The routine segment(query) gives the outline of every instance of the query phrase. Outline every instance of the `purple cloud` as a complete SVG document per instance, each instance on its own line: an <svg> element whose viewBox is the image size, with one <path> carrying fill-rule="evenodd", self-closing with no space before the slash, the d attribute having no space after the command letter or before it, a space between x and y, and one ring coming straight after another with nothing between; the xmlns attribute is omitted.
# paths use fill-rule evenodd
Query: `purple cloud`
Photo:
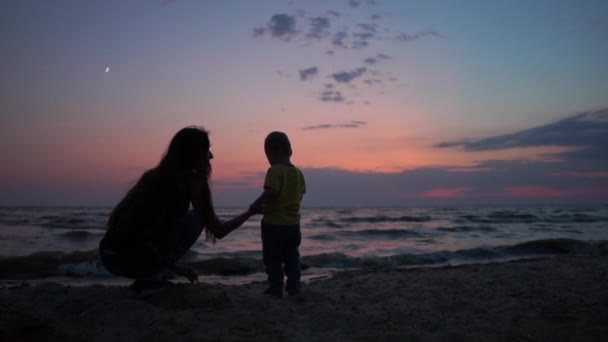
<svg viewBox="0 0 608 342"><path fill-rule="evenodd" d="M439 37L439 34L436 32L431 30L427 30L425 31L418 32L414 34L408 34L404 33L397 35L397 36L393 38L398 41L405 42L409 42L420 39L426 37Z"/></svg>
<svg viewBox="0 0 608 342"><path fill-rule="evenodd" d="M367 122L361 121L353 120L351 121L346 123L334 124L322 124L304 127L303 130L317 130L321 129L342 128L358 128L362 126L367 124Z"/></svg>
<svg viewBox="0 0 608 342"><path fill-rule="evenodd" d="M608 119L608 108L600 110L580 113L553 123L524 130L514 133L480 139L468 139L457 141L442 142L434 146L440 148L447 148L460 147L467 151L487 151L511 148L549 146L577 147L578 149L553 155L553 156L563 160L572 160L593 162L608 167Z"/></svg>
<svg viewBox="0 0 608 342"><path fill-rule="evenodd" d="M375 64L383 60L391 59L390 58L390 56L383 54L379 54L375 57L366 58L363 62L366 64L370 65Z"/></svg>
<svg viewBox="0 0 608 342"><path fill-rule="evenodd" d="M296 22L295 16L290 16L286 14L276 14L271 17L270 21L266 27L258 28L254 29L254 36L261 36L269 33L272 37L285 40L289 40L298 33L295 28Z"/></svg>
<svg viewBox="0 0 608 342"><path fill-rule="evenodd" d="M350 72L340 72L332 74L331 77L333 77L336 82L341 83L349 83L354 79L361 76L363 74L368 70L364 67L360 67Z"/></svg>
<svg viewBox="0 0 608 342"><path fill-rule="evenodd" d="M317 17L315 18L311 18L310 21L311 26L311 30L308 34L308 38L323 38L329 35L330 20L326 17Z"/></svg>
<svg viewBox="0 0 608 342"><path fill-rule="evenodd" d="M315 76L318 74L318 68L316 67L312 67L310 68L309 68L302 70L299 71L300 79L301 80L306 80Z"/></svg>
<svg viewBox="0 0 608 342"><path fill-rule="evenodd" d="M319 99L324 102L336 102L340 103L345 101L345 99L341 93L339 91L327 88L326 89L322 91L320 96Z"/></svg>

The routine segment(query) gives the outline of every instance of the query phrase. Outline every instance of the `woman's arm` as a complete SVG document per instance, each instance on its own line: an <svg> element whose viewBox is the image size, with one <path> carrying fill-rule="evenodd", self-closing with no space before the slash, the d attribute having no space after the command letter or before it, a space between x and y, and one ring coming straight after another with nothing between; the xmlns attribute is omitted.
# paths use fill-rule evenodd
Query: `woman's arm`
<svg viewBox="0 0 608 342"><path fill-rule="evenodd" d="M248 208L246 211L235 217L227 221L223 222L218 221L214 224L211 223L206 226L217 239L221 239L239 227L244 223L252 216L254 215Z"/></svg>
<svg viewBox="0 0 608 342"><path fill-rule="evenodd" d="M217 239L221 239L239 227L250 218L254 214L251 209L248 209L244 212L228 221L221 222L217 216L211 202L211 196L209 187L205 180L198 179L194 179L191 184L191 202L195 211L205 228Z"/></svg>

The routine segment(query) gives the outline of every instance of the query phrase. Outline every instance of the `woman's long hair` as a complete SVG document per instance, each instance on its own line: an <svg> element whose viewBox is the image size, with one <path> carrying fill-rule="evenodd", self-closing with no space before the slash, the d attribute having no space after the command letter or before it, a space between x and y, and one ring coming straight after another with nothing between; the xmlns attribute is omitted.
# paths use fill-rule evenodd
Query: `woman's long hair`
<svg viewBox="0 0 608 342"><path fill-rule="evenodd" d="M150 189L168 189L167 184L179 182L194 173L204 177L202 189L203 214L208 220L216 215L213 206L209 181L211 174L210 153L210 143L208 133L203 127L189 126L178 131L172 139L165 153L156 167L145 172L138 181L128 192L111 213L108 222L109 229L115 227L123 215L127 214L128 208L132 206L134 201L149 201L149 197L137 195L145 193ZM208 229L205 229L207 238L214 240Z"/></svg>

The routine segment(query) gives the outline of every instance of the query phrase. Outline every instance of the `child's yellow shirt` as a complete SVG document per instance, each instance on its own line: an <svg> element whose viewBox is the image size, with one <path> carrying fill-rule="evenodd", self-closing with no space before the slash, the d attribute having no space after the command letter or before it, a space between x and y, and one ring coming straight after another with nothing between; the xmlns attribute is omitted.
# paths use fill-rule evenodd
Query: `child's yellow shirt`
<svg viewBox="0 0 608 342"><path fill-rule="evenodd" d="M263 223L278 225L292 225L300 223L300 206L303 196L306 191L305 181L302 173L297 167L290 165L277 164L271 166L268 170L265 178L264 189L271 189L277 195L265 205L264 210Z"/></svg>

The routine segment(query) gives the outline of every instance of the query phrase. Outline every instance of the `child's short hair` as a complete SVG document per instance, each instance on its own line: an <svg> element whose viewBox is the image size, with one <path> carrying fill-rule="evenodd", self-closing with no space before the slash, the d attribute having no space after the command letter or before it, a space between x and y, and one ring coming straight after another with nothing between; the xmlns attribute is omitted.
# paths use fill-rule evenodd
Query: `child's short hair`
<svg viewBox="0 0 608 342"><path fill-rule="evenodd" d="M287 154L291 153L291 145L289 139L286 134L282 132L274 131L267 135L266 140L265 138L264 146L267 151L278 153L287 153Z"/></svg>

